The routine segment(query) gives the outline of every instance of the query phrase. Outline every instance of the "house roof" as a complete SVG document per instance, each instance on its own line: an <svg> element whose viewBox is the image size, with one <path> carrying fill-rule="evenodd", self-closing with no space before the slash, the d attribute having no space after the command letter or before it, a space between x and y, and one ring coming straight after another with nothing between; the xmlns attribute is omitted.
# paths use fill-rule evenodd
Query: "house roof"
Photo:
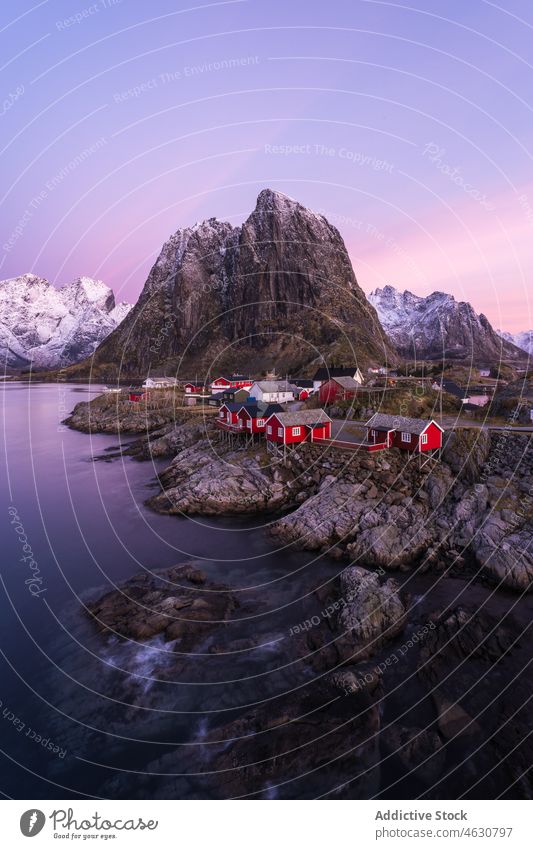
<svg viewBox="0 0 533 849"><path fill-rule="evenodd" d="M332 378L335 382L347 390L358 389L360 385L353 377L347 376L340 376Z"/></svg>
<svg viewBox="0 0 533 849"><path fill-rule="evenodd" d="M243 408L251 411L257 409L257 404L254 402L246 403L248 402L225 402L222 406L226 407L230 412L239 412Z"/></svg>
<svg viewBox="0 0 533 849"><path fill-rule="evenodd" d="M292 384L299 388L313 388L314 384L313 379L295 377L290 379Z"/></svg>
<svg viewBox="0 0 533 849"><path fill-rule="evenodd" d="M286 391L291 391L293 392L299 388L286 380L276 381L271 381L267 380L265 381L255 381L254 384L260 388L262 392L267 393Z"/></svg>
<svg viewBox="0 0 533 849"><path fill-rule="evenodd" d="M175 377L163 376L156 376L150 375L147 379L147 380L158 381L166 381L177 382L177 378Z"/></svg>
<svg viewBox="0 0 533 849"><path fill-rule="evenodd" d="M243 403L240 405L240 409L244 409L249 412L252 417L268 419L273 413L284 412L284 409L281 405L274 403L256 402L254 403Z"/></svg>
<svg viewBox="0 0 533 849"><path fill-rule="evenodd" d="M433 420L425 420L394 415L375 413L366 424L366 426L378 430L394 430L419 435L427 428L430 423L435 424L443 432L443 428L438 423Z"/></svg>
<svg viewBox="0 0 533 849"><path fill-rule="evenodd" d="M468 398L469 392L461 387L453 381L444 379L441 382L443 390L448 393L460 399Z"/></svg>
<svg viewBox="0 0 533 849"><path fill-rule="evenodd" d="M220 380L225 380L231 383L237 381L251 381L251 378L244 375L234 374L230 376L226 375L220 375L211 382L215 383Z"/></svg>
<svg viewBox="0 0 533 849"><path fill-rule="evenodd" d="M244 387L233 387L219 390L211 394L211 398L222 399L228 396L243 393L249 394L248 390Z"/></svg>
<svg viewBox="0 0 533 849"><path fill-rule="evenodd" d="M318 369L314 375L313 380L327 380L333 377L353 377L358 371L358 366L351 366L349 367L323 367Z"/></svg>
<svg viewBox="0 0 533 849"><path fill-rule="evenodd" d="M331 421L325 410L318 410L305 410L277 413L273 414L284 427L291 426L305 425L310 427Z"/></svg>

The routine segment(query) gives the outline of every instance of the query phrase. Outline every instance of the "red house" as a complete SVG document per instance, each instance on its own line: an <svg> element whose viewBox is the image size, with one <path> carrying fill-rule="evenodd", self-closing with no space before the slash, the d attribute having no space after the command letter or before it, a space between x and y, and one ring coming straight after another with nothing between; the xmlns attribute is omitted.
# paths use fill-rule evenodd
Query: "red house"
<svg viewBox="0 0 533 849"><path fill-rule="evenodd" d="M128 398L130 402L138 403L144 400L148 400L150 394L141 389L142 390L130 390L129 393Z"/></svg>
<svg viewBox="0 0 533 849"><path fill-rule="evenodd" d="M331 439L331 418L322 410L301 410L292 412L274 413L268 419L266 425L266 435L267 441L280 445L290 445L307 441L311 442L315 439Z"/></svg>
<svg viewBox="0 0 533 849"><path fill-rule="evenodd" d="M211 383L211 391L214 392L220 391L231 388L249 388L253 385L253 380L242 375L235 374L231 376L221 376Z"/></svg>
<svg viewBox="0 0 533 849"><path fill-rule="evenodd" d="M353 377L347 376L341 376L337 377L332 377L320 385L319 394L320 402L324 404L331 404L341 400L346 400L354 398L360 385Z"/></svg>
<svg viewBox="0 0 533 849"><path fill-rule="evenodd" d="M385 443L389 447L395 447L413 452L421 453L442 449L443 428L433 420L427 420L377 413L366 423L368 443L373 444L380 444Z"/></svg>
<svg viewBox="0 0 533 849"><path fill-rule="evenodd" d="M193 394L205 392L204 391L205 388L203 384L200 384L196 382L186 382L183 387L186 394Z"/></svg>
<svg viewBox="0 0 533 849"><path fill-rule="evenodd" d="M314 382L312 379L304 378L290 378L290 381L293 386L295 386L298 391L296 395L296 400L307 400L314 391Z"/></svg>
<svg viewBox="0 0 533 849"><path fill-rule="evenodd" d="M241 405L237 403L229 403L229 402L221 405L218 416L218 421L226 425L239 425L239 420L238 413Z"/></svg>
<svg viewBox="0 0 533 849"><path fill-rule="evenodd" d="M249 434L265 433L268 419L275 413L281 413L284 409L280 404L261 404L251 404L243 405L239 411L238 415L239 419L243 421L243 426Z"/></svg>
<svg viewBox="0 0 533 849"><path fill-rule="evenodd" d="M217 422L222 429L226 429L230 428L235 431L239 430L243 432L247 432L247 421L244 413L248 411L254 415L257 408L257 404L244 404L237 402L226 402L220 406Z"/></svg>

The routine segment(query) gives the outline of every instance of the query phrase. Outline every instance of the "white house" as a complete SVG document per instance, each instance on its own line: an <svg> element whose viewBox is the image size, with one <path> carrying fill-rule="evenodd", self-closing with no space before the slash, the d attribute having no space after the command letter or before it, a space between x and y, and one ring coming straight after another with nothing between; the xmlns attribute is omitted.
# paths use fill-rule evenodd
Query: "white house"
<svg viewBox="0 0 533 849"><path fill-rule="evenodd" d="M145 380L143 384L143 388L166 388L173 387L177 386L177 379L175 378L163 376L155 376L153 377L149 377Z"/></svg>
<svg viewBox="0 0 533 849"><path fill-rule="evenodd" d="M282 403L294 400L299 395L299 391L297 387L285 380L277 381L269 380L257 381L253 383L250 389L250 398L254 398L258 401L269 403Z"/></svg>

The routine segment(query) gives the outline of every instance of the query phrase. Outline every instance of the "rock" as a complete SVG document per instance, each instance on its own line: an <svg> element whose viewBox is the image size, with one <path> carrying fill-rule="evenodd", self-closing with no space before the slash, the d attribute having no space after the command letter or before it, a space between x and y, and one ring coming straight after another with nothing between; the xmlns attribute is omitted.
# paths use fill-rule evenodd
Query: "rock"
<svg viewBox="0 0 533 849"><path fill-rule="evenodd" d="M450 467L453 473L468 482L472 483L479 479L480 472L490 453L492 444L490 432L472 429L456 429L446 434L442 458Z"/></svg>
<svg viewBox="0 0 533 849"><path fill-rule="evenodd" d="M111 393L100 395L88 402L81 402L76 405L70 416L63 423L74 429L89 433L139 433L143 434L172 425L177 425L186 421L191 414L177 409L173 392L158 390L148 406L142 402L134 403L129 401L126 393Z"/></svg>
<svg viewBox="0 0 533 849"><path fill-rule="evenodd" d="M497 582L516 590L530 592L533 587L533 550L531 546L531 541L533 537L533 521L523 523L523 517L517 517L519 523L523 526L516 528L517 520L505 521L497 516L490 516L471 542L478 561L488 575Z"/></svg>
<svg viewBox="0 0 533 849"><path fill-rule="evenodd" d="M469 794L472 784L477 798L494 798L511 790L511 796L531 796L531 780L521 781L533 759L533 743L530 733L530 703L533 696L533 687L528 670L530 645L520 645L523 626L508 614L494 613L461 606L433 615L431 628L423 638L418 661L417 678L432 695L438 729L450 746L458 740L462 762L469 761L470 773L454 770L455 796ZM439 793L438 784L433 792Z"/></svg>
<svg viewBox="0 0 533 849"><path fill-rule="evenodd" d="M381 688L382 676L380 670L370 664L359 663L355 667L344 667L331 673L326 676L326 682L345 695L353 694L365 690L379 697L382 695L382 686Z"/></svg>
<svg viewBox="0 0 533 849"><path fill-rule="evenodd" d="M239 717L209 730L203 739L201 747L192 747L187 756L188 773L204 773L204 792L211 798L234 798L239 797L293 799L312 798L329 790L338 798L369 798L379 790L379 707L373 694L366 689L340 694L333 681L322 679L286 696L280 696L257 705ZM182 749L164 755L147 765L146 774L155 773L166 776L159 791L161 798L183 798L179 777L172 775L180 772ZM206 772L205 756L209 752L209 768ZM143 790L137 786L135 793L142 794Z"/></svg>
<svg viewBox="0 0 533 849"><path fill-rule="evenodd" d="M209 582L204 572L192 562L151 573L147 571L128 580L117 589L88 604L86 609L103 633L111 633L117 636L142 640L161 635L167 640L180 639L180 651L188 652L232 615L239 603L228 587Z"/></svg>
<svg viewBox="0 0 533 849"><path fill-rule="evenodd" d="M446 750L439 735L434 730L415 727L406 727L399 725L392 725L383 732L382 737L387 749L393 753L400 762L404 770L425 784L431 784L442 775L446 758Z"/></svg>
<svg viewBox="0 0 533 849"><path fill-rule="evenodd" d="M278 469L263 463L264 455L260 461L211 441L203 440L180 452L171 465L159 475L163 491L148 502L156 511L173 514L230 515L274 511L296 502L302 485L309 492L299 477L286 468Z"/></svg>
<svg viewBox="0 0 533 849"><path fill-rule="evenodd" d="M357 283L346 248L338 230L323 217L281 193L265 188L258 196L255 209L239 227L212 218L194 226L179 230L165 242L132 312L85 363L77 365L75 375L91 370L137 375L158 371L169 362L179 364L180 375L205 374L215 361L218 369L244 369L259 372L267 362L282 362L285 369L300 368L327 347L328 357L340 356L346 345L362 365L370 360L396 361L396 353L383 333L374 310Z"/></svg>
<svg viewBox="0 0 533 849"><path fill-rule="evenodd" d="M432 695L438 718L438 728L444 738L449 740L465 734L470 735L479 733L480 727L458 703L452 703L441 694L438 690L433 690Z"/></svg>
<svg viewBox="0 0 533 849"><path fill-rule="evenodd" d="M371 656L384 644L402 632L406 621L406 608L400 597L398 584L391 578L381 584L378 574L354 566L344 570L341 574L340 583L340 598L345 602L338 616L337 629L338 635L334 641L342 662L355 659L361 660Z"/></svg>

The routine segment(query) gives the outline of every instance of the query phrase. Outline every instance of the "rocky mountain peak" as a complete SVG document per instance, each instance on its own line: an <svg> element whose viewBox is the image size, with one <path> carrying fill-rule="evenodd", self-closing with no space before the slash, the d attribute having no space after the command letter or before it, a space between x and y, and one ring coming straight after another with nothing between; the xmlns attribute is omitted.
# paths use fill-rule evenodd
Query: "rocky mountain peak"
<svg viewBox="0 0 533 849"><path fill-rule="evenodd" d="M113 291L101 281L83 276L57 290L48 280L28 272L18 277L0 281L0 355L5 364L13 368L53 368L67 366L90 355L94 349L118 324L127 314L132 305L123 303L116 306Z"/></svg>
<svg viewBox="0 0 533 849"><path fill-rule="evenodd" d="M501 330L497 330L498 335L502 337L506 341L516 346L529 355L533 355L533 330L524 331L513 334L509 332Z"/></svg>
<svg viewBox="0 0 533 849"><path fill-rule="evenodd" d="M67 303L81 307L85 307L93 305L109 313L115 306L114 292L102 281L87 277L80 277L75 280L65 285L59 290L62 294L63 300Z"/></svg>
<svg viewBox="0 0 533 849"><path fill-rule="evenodd" d="M281 364L283 369L302 368L311 361L341 357L346 362L359 358L363 368L366 362L395 360L395 354L381 328L375 312L358 285L343 241L337 230L326 219L279 192L267 188L259 193L255 208L240 227L213 218L176 232L164 245L148 277L139 301L119 332L111 336L98 351L95 358L111 370L114 363L123 362L130 374L142 374L150 368L173 367L190 368L231 367L259 371Z"/></svg>
<svg viewBox="0 0 533 849"><path fill-rule="evenodd" d="M458 301L448 293L436 291L426 297L417 296L408 291L400 292L390 285L369 294L369 300L376 309L382 325L402 355L410 358L427 359L447 358L470 359L479 363L496 362L503 358L519 359L522 353L513 345L503 341L492 328L487 318L482 314L477 314L468 302Z"/></svg>

